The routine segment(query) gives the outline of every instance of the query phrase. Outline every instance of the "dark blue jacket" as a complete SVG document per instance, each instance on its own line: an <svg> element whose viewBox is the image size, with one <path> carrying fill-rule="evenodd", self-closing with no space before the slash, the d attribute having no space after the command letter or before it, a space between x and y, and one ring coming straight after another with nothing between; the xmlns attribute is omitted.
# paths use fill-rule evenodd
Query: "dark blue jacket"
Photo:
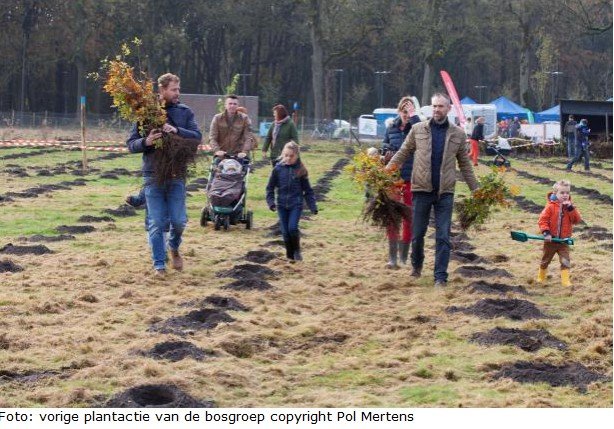
<svg viewBox="0 0 614 429"><path fill-rule="evenodd" d="M586 147L588 144L588 138L590 134L591 130L589 129L587 125L582 122L576 126L577 144L579 146Z"/></svg>
<svg viewBox="0 0 614 429"><path fill-rule="evenodd" d="M177 128L179 137L201 140L202 135L194 119L194 115L190 108L183 104L179 103L177 104L167 104L165 108L167 115L167 123ZM132 129L131 134L126 143L131 153L143 153L143 164L142 166L143 176L152 176L154 173L153 162L154 146L145 146L145 141L146 137L141 136L138 129L138 124L134 124Z"/></svg>
<svg viewBox="0 0 614 429"><path fill-rule="evenodd" d="M300 160L292 165L287 165L280 161L273 169L266 188L266 198L267 204L270 208L275 206L287 209L303 208L303 198L312 212L317 212L317 207L314 192L306 175L302 177L297 177L296 173L300 165ZM277 188L277 197L275 200L275 188Z"/></svg>
<svg viewBox="0 0 614 429"><path fill-rule="evenodd" d="M413 124L420 122L419 116L415 115L410 118L408 123L404 130L400 131L401 119L398 115L386 130L382 146L382 151L384 154L389 151L396 153L402 145ZM406 181L410 181L413 167L413 162L414 158L412 154L404 163L401 167L400 172L401 177Z"/></svg>

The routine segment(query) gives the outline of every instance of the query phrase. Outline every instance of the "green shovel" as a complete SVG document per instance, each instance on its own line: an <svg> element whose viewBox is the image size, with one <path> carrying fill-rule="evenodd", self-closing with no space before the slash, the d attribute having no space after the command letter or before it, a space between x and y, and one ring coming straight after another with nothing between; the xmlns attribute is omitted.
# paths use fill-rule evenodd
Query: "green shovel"
<svg viewBox="0 0 614 429"><path fill-rule="evenodd" d="M544 240L544 236L538 235L531 235L524 232L518 231L511 231L511 238L516 241L525 242L530 239L539 240ZM565 239L557 238L552 238L551 241L557 243L562 243L570 245L574 245L574 240L571 238L563 238Z"/></svg>

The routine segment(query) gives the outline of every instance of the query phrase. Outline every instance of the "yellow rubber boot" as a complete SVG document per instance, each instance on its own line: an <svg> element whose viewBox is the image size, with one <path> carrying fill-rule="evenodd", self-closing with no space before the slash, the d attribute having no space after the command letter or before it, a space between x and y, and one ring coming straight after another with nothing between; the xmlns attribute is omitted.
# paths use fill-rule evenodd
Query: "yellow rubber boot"
<svg viewBox="0 0 614 429"><path fill-rule="evenodd" d="M537 283L541 284L545 283L547 270L542 268L539 268L538 274L536 279Z"/></svg>
<svg viewBox="0 0 614 429"><path fill-rule="evenodd" d="M562 269L561 272L561 285L564 287L571 287L572 285L570 279L570 274L569 269Z"/></svg>

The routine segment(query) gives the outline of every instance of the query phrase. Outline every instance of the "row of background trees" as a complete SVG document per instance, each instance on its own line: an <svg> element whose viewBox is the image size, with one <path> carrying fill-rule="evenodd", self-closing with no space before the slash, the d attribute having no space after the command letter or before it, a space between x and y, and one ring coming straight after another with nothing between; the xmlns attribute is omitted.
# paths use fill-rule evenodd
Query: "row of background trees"
<svg viewBox="0 0 614 429"><path fill-rule="evenodd" d="M599 0L310 0L181 0L5 0L0 15L0 53L0 110L77 112L79 95L87 95L89 111L108 114L110 101L97 83L86 79L87 74L98 69L101 59L118 53L120 44L137 36L143 42L138 55L143 69L153 77L170 70L182 77L182 93L222 93L235 74L242 74L238 92L259 96L263 110L278 102L292 105L296 100L311 118L338 117L339 90L343 88L343 117L353 117L373 110L382 98L385 106L393 106L400 95L415 94L425 104L431 91L441 86L437 71L444 69L451 73L459 93L486 102L502 94L536 111L550 106L553 98L602 99L612 96L612 1Z"/></svg>

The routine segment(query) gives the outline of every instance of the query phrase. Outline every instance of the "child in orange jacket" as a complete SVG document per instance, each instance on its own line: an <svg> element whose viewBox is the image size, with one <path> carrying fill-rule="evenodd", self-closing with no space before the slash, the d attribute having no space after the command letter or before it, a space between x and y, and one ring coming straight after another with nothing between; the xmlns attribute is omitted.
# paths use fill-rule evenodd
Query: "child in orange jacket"
<svg viewBox="0 0 614 429"><path fill-rule="evenodd" d="M542 257L537 278L537 283L542 283L545 281L547 268L556 253L558 254L561 266L561 282L562 286L571 286L569 271L570 265L569 245L562 243L551 242L552 238L570 238L572 233L572 227L582 220L579 212L572 204L570 194L571 182L564 180L560 180L554 184L553 191L547 194L548 201L539 218L538 224L541 231L545 238Z"/></svg>

